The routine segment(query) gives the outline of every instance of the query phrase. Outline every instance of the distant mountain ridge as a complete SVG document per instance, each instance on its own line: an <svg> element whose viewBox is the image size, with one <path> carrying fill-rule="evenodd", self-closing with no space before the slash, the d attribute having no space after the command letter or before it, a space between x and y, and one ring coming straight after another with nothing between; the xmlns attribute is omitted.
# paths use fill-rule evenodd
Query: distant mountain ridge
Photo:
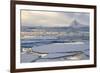
<svg viewBox="0 0 100 73"><path fill-rule="evenodd" d="M23 27L28 28L33 28L31 29L40 28L62 28L71 27L75 28L78 27L76 28L83 27L88 27L90 26L82 23L81 24L78 20L74 20L69 23L71 25L67 26L59 26L61 27L57 26L53 27L45 26L37 26L39 25L35 26L33 23L33 26L24 26L26 25L22 26L23 29ZM66 23L66 25L67 25L67 24Z"/></svg>
<svg viewBox="0 0 100 73"><path fill-rule="evenodd" d="M63 27L65 26L60 27L56 26L58 27L53 27L39 26L21 26L21 31L29 31L27 32L34 31L39 31L37 30L42 31L42 30L49 31L60 31L58 32L63 31L89 31L89 25L82 24L76 20L72 20L74 21L70 22L70 26ZM66 23L66 25L67 25L67 24ZM33 31L33 29L34 29L34 30Z"/></svg>

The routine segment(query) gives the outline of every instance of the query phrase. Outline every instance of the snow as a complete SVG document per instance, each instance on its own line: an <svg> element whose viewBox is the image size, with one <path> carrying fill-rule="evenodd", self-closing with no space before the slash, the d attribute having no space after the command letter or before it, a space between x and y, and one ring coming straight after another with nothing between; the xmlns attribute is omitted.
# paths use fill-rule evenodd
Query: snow
<svg viewBox="0 0 100 73"><path fill-rule="evenodd" d="M80 43L78 44L72 43L68 44L70 43L53 43L55 44L50 44L37 47L33 47L33 49L32 47L33 51L42 52L48 53L59 52L65 52L78 51L83 51L89 48L89 44L87 43L82 43L84 44Z"/></svg>
<svg viewBox="0 0 100 73"><path fill-rule="evenodd" d="M21 51L21 60L22 64L24 61L25 63L30 62L41 62L52 61L56 61L73 60L80 60L89 59L89 48L90 50L89 43L89 27L80 28L80 23L76 22L73 22L72 25L74 27L59 27L53 28L41 27L35 28L31 27L31 29L27 28L25 27L25 30L23 30L24 33L25 31L26 30L28 29L27 33L31 32L30 33L29 35L25 35L25 36L21 38L21 46L22 50L24 48L30 48L32 49L32 53L22 53ZM32 33L39 30L40 32L44 31L46 32L38 35L36 35ZM65 34L59 35L61 34L51 34L56 32L59 33L63 32ZM52 33L50 34L46 34L47 32ZM38 54L35 54L36 53Z"/></svg>
<svg viewBox="0 0 100 73"><path fill-rule="evenodd" d="M34 54L26 53L22 53L21 56L21 62L24 63L28 63L32 61L37 59L39 56Z"/></svg>
<svg viewBox="0 0 100 73"><path fill-rule="evenodd" d="M64 61L64 59L39 59L35 62L49 62L60 61Z"/></svg>
<svg viewBox="0 0 100 73"><path fill-rule="evenodd" d="M50 53L46 56L42 58L52 58L50 59L55 58L61 57L68 56L75 54L76 53Z"/></svg>

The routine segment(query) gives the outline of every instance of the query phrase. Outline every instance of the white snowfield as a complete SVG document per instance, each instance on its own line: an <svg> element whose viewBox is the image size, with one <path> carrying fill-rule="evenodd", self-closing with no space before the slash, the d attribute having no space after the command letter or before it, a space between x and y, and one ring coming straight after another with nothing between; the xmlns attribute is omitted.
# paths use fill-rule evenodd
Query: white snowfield
<svg viewBox="0 0 100 73"><path fill-rule="evenodd" d="M23 62L28 63L32 61L32 60L36 60L38 57L39 56L35 54L23 53L21 55L21 62L25 63Z"/></svg>
<svg viewBox="0 0 100 73"><path fill-rule="evenodd" d="M52 61L56 61L71 60L77 60L88 59L90 58L86 56L88 55L89 57L89 43L87 42L75 42L71 43L56 43L45 45L40 46L31 48L32 50L30 54L30 52L26 53L28 52L24 53L22 53L21 56L21 62L41 62Z"/></svg>

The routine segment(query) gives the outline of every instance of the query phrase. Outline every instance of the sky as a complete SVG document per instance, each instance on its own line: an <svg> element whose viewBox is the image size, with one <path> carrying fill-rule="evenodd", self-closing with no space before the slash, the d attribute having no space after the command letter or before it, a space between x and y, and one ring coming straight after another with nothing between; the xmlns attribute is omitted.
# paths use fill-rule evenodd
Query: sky
<svg viewBox="0 0 100 73"><path fill-rule="evenodd" d="M60 27L64 26L62 27L66 26L64 27L70 26L70 23L74 20L76 20L80 23L84 25L89 25L89 19L90 21L89 14L89 13L75 12L60 12L46 11L35 11L25 10L21 10L21 25L24 26L22 25L29 26L40 26L55 27L57 26Z"/></svg>

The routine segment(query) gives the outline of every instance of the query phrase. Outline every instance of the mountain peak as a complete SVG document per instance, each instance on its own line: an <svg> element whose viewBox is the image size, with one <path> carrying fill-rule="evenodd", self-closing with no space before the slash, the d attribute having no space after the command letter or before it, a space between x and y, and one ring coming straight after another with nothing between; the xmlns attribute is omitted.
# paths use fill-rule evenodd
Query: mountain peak
<svg viewBox="0 0 100 73"><path fill-rule="evenodd" d="M74 20L72 21L70 26L74 28L85 27L85 26L86 25L82 24L76 20Z"/></svg>
<svg viewBox="0 0 100 73"><path fill-rule="evenodd" d="M74 20L71 22L71 26L75 27L80 26L82 25L76 20Z"/></svg>

